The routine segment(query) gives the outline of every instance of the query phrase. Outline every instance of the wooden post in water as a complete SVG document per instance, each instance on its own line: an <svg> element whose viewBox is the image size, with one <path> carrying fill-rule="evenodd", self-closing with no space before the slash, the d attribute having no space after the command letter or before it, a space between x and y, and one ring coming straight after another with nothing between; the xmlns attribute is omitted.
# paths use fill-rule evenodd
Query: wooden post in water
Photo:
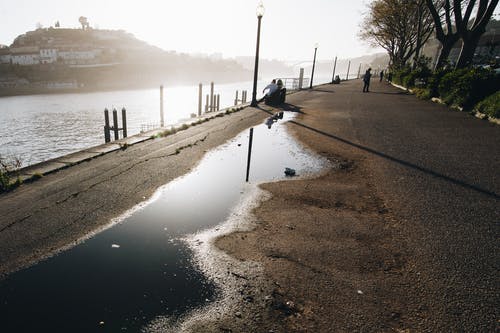
<svg viewBox="0 0 500 333"><path fill-rule="evenodd" d="M210 95L210 111L214 111L214 107L213 109L214 103L214 82L211 82Z"/></svg>
<svg viewBox="0 0 500 333"><path fill-rule="evenodd" d="M236 90L236 93L234 103L235 107L238 103L238 90Z"/></svg>
<svg viewBox="0 0 500 333"><path fill-rule="evenodd" d="M163 97L163 85L161 85L160 88L160 126L163 127L164 127L164 114Z"/></svg>
<svg viewBox="0 0 500 333"><path fill-rule="evenodd" d="M253 128L250 128L249 144L248 151L247 165L246 176L246 181L247 183L249 179L249 175L251 156L252 149L253 133Z"/></svg>
<svg viewBox="0 0 500 333"><path fill-rule="evenodd" d="M208 112L209 106L209 94L207 94L206 97L205 112L206 113Z"/></svg>
<svg viewBox="0 0 500 333"><path fill-rule="evenodd" d="M114 139L117 140L119 139L118 123L117 110L115 109L113 109L113 123Z"/></svg>
<svg viewBox="0 0 500 333"><path fill-rule="evenodd" d="M220 109L220 94L217 94L217 98L216 109L218 112Z"/></svg>
<svg viewBox="0 0 500 333"><path fill-rule="evenodd" d="M127 136L127 131L126 114L126 110L124 106L122 109L122 124L123 138L126 138Z"/></svg>
<svg viewBox="0 0 500 333"><path fill-rule="evenodd" d="M346 79L347 81L349 78L349 73L351 61L349 59L347 72Z"/></svg>
<svg viewBox="0 0 500 333"><path fill-rule="evenodd" d="M302 90L303 86L304 74L304 68L300 68L299 79L299 85L298 89L301 90Z"/></svg>
<svg viewBox="0 0 500 333"><path fill-rule="evenodd" d="M202 83L199 83L199 88L198 105L198 116L201 116L202 110Z"/></svg>
<svg viewBox="0 0 500 333"><path fill-rule="evenodd" d="M110 138L110 134L109 117L109 112L107 108L105 108L104 112L105 122L104 129L105 143L107 143L111 141Z"/></svg>

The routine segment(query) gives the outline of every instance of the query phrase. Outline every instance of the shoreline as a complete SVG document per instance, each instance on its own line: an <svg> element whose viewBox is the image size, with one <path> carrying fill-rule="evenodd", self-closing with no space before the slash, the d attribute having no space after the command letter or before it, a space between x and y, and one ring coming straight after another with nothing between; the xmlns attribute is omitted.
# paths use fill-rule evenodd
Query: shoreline
<svg viewBox="0 0 500 333"><path fill-rule="evenodd" d="M134 91L158 89L161 84L166 88L173 87L178 87L196 85L200 83L199 81L187 81L177 84L167 84L159 83L156 85L151 84L137 85L133 85L102 87L91 87L69 88L36 88L32 87L22 88L2 88L0 91L0 98L8 97L27 96L46 95L69 94L81 94L118 91L118 92L131 90ZM247 82L240 80L223 80L217 83L220 84L228 84L242 82Z"/></svg>
<svg viewBox="0 0 500 333"><path fill-rule="evenodd" d="M192 118L187 121L182 121L176 124L170 126L147 131L124 138L84 149L58 157L26 166L11 172L12 176L19 177L22 183L35 181L43 176L65 169L120 150L124 150L131 146L161 137L164 132L174 129L174 133L164 136L172 135L204 122L212 120L218 117L229 115L235 112L239 112L248 106L248 102L247 103L222 109L216 112L204 113L201 117Z"/></svg>

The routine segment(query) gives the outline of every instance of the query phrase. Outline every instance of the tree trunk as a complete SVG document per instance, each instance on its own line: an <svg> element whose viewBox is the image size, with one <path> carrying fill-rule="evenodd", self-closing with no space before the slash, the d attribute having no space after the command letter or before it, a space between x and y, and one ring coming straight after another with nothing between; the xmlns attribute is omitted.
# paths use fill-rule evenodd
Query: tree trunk
<svg viewBox="0 0 500 333"><path fill-rule="evenodd" d="M421 47L422 37L422 16L423 18L422 9L423 4L424 3L420 2L417 5L417 36L415 49L415 53L413 65L414 70L417 66L419 60Z"/></svg>
<svg viewBox="0 0 500 333"><path fill-rule="evenodd" d="M458 37L454 37L456 38L448 38L442 41L440 41L441 43L442 48L435 67L435 70L443 67L446 63L448 59L450 53L454 45L458 39Z"/></svg>
<svg viewBox="0 0 500 333"><path fill-rule="evenodd" d="M456 68L463 68L472 65L473 60L475 51L479 41L483 33L475 33L470 35L466 38L462 38L462 46L459 58L456 65Z"/></svg>
<svg viewBox="0 0 500 333"><path fill-rule="evenodd" d="M465 17L457 22L457 31L461 37L463 43L459 59L455 68L462 68L471 65L473 60L475 50L481 37L484 33L486 29L486 26L490 20L493 13L499 1L500 0L480 0L475 19L471 27L469 29L468 24L469 16L472 11L475 1L469 2ZM455 2L455 17L457 17L457 13L460 14L460 6Z"/></svg>

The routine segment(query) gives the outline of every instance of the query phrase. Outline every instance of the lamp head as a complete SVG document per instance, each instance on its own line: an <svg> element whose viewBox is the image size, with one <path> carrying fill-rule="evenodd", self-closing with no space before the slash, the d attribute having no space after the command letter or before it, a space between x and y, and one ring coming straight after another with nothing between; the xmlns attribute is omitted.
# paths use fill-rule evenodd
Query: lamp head
<svg viewBox="0 0 500 333"><path fill-rule="evenodd" d="M316 49L319 47L319 43L315 43L314 46L315 50Z"/></svg>
<svg viewBox="0 0 500 333"><path fill-rule="evenodd" d="M265 11L265 9L263 5L262 1L260 1L257 7L256 12L257 17L260 18L264 15Z"/></svg>

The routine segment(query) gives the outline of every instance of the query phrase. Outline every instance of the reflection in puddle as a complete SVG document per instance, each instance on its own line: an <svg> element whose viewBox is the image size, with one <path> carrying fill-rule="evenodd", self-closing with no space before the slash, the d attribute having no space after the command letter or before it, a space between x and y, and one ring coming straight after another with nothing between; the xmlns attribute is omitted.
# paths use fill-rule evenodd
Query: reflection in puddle
<svg viewBox="0 0 500 333"><path fill-rule="evenodd" d="M215 150L209 152L192 172L171 182L158 191L153 200L134 212L126 215L120 223L77 246L41 263L12 275L0 283L0 310L2 314L2 330L8 332L39 331L63 332L124 331L138 331L155 318L162 315L177 318L190 310L202 306L216 297L216 287L193 265L191 249L179 239L186 235L214 226L224 221L241 198L245 184L246 160L248 145L248 130ZM255 127L250 176L251 183L281 179L285 178L285 168L294 169L298 175L319 172L323 165L317 158L307 153L289 137L281 121L268 129L265 124ZM285 120L291 116L285 113Z"/></svg>

